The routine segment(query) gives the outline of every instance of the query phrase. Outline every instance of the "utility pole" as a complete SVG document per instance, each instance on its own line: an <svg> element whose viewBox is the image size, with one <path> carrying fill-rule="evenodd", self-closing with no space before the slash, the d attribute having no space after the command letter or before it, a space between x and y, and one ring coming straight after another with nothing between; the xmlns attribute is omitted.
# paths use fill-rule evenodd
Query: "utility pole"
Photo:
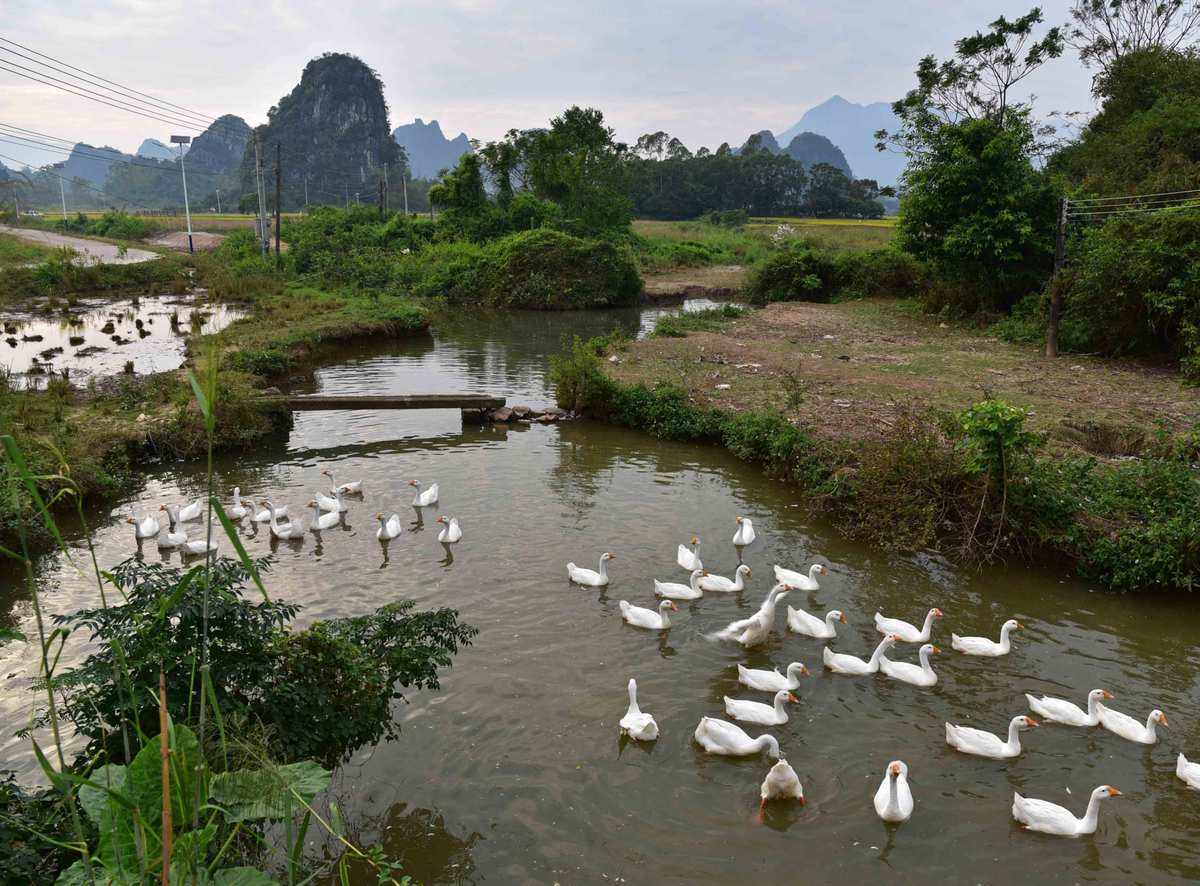
<svg viewBox="0 0 1200 886"><path fill-rule="evenodd" d="M65 199L65 191L63 179L63 176L59 175L60 189L60 194L62 205L63 226L65 231L66 227L67 211Z"/></svg>
<svg viewBox="0 0 1200 886"><path fill-rule="evenodd" d="M269 247L266 230L265 196L263 189L263 176L260 139L257 133L254 140L256 180L256 194L258 206L258 215L257 224L261 250L264 257L268 255Z"/></svg>
<svg viewBox="0 0 1200 886"><path fill-rule="evenodd" d="M188 199L185 164L184 163L184 145L190 144L191 140L191 136L181 135L174 135L169 138L171 142L179 145L179 155L181 167L185 205L185 212L187 220L187 228L189 249L189 253L194 253L193 237L190 216L190 208Z"/></svg>
<svg viewBox="0 0 1200 886"><path fill-rule="evenodd" d="M378 207L381 220L384 216L385 211L384 206L384 181L382 177L378 181Z"/></svg>
<svg viewBox="0 0 1200 886"><path fill-rule="evenodd" d="M1048 358L1058 357L1058 335L1062 310L1062 283L1060 276L1066 257L1066 238L1070 201L1064 197L1060 201L1056 232L1055 247L1054 275L1051 281L1051 296L1046 337L1045 353Z"/></svg>
<svg viewBox="0 0 1200 886"><path fill-rule="evenodd" d="M276 264L278 270L281 266L280 229L281 215L281 150L280 145L277 141L276 148L275 181L275 242Z"/></svg>
<svg viewBox="0 0 1200 886"><path fill-rule="evenodd" d="M217 210L218 214L221 214L221 206L220 193L219 188L216 189L217 205Z"/></svg>
<svg viewBox="0 0 1200 886"><path fill-rule="evenodd" d="M407 187L406 172L402 172L403 200L404 212L406 217L408 216L409 212L407 193Z"/></svg>
<svg viewBox="0 0 1200 886"><path fill-rule="evenodd" d="M380 202L385 211L391 207L388 204L389 188L387 163L383 164L383 200Z"/></svg>
<svg viewBox="0 0 1200 886"><path fill-rule="evenodd" d="M308 176L306 172L304 179L304 205L306 211L309 205L308 186Z"/></svg>

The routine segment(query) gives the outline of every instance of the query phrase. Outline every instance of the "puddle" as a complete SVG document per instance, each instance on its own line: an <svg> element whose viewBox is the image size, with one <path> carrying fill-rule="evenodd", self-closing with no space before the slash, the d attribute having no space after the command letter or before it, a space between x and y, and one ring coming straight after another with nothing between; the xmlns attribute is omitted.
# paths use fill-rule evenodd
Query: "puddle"
<svg viewBox="0 0 1200 886"><path fill-rule="evenodd" d="M205 302L203 289L186 295L156 295L116 300L82 300L66 311L43 316L28 312L3 314L3 334L0 338L0 364L12 373L15 386L42 386L50 373L59 374L68 369L72 384L79 385L91 377L122 373L128 361L133 363L133 373L141 375L173 370L182 365L188 337L217 332L246 313L227 304Z"/></svg>

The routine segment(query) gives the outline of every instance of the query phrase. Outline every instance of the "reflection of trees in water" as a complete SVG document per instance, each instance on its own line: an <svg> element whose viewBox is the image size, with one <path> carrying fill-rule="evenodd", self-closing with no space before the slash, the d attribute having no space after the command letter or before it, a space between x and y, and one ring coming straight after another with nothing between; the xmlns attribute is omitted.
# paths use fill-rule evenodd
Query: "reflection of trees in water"
<svg viewBox="0 0 1200 886"><path fill-rule="evenodd" d="M465 837L459 837L448 829L443 815L428 809L418 808L410 809L406 803L399 803L388 811L381 823L383 836L380 841L387 855L402 862L404 874L423 884L452 884L473 883L476 868L470 851L482 837L476 831ZM373 878L368 879L365 871L360 871L354 882L374 882Z"/></svg>

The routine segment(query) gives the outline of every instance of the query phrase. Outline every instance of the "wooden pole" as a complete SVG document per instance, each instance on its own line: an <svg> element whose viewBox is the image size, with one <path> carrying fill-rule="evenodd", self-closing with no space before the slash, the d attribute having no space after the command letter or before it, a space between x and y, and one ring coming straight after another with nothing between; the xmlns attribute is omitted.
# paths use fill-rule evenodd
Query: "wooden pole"
<svg viewBox="0 0 1200 886"><path fill-rule="evenodd" d="M168 719L166 703L166 692L165 673L160 668L159 689L160 751L162 792L162 861L161 882L162 886L169 886L173 829L170 787L170 765Z"/></svg>
<svg viewBox="0 0 1200 886"><path fill-rule="evenodd" d="M1065 197L1060 200L1056 231L1054 272L1051 282L1051 294L1045 351L1047 358L1056 358L1058 354L1058 335L1062 310L1062 298L1060 274L1065 263L1066 253L1066 235L1068 220L1069 200Z"/></svg>
<svg viewBox="0 0 1200 886"><path fill-rule="evenodd" d="M280 145L277 141L276 148L275 181L275 242L276 264L277 269L281 267L280 227L281 215L281 152Z"/></svg>

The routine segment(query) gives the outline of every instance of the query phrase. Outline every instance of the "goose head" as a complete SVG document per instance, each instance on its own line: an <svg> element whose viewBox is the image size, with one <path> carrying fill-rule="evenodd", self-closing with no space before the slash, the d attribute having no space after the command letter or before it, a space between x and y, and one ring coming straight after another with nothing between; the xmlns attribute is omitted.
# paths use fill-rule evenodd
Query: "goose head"
<svg viewBox="0 0 1200 886"><path fill-rule="evenodd" d="M677 606L672 600L665 600L660 603L659 608L660 613L664 613L667 611L679 611Z"/></svg>
<svg viewBox="0 0 1200 886"><path fill-rule="evenodd" d="M937 619L943 618L943 613L939 608L935 607L930 609L926 617Z"/></svg>
<svg viewBox="0 0 1200 886"><path fill-rule="evenodd" d="M1014 726L1020 730L1035 728L1040 725L1038 721L1033 718L1026 715L1020 715L1012 719L1010 726Z"/></svg>
<svg viewBox="0 0 1200 886"><path fill-rule="evenodd" d="M1149 719L1154 722L1165 727L1169 726L1165 715L1160 709L1156 709L1151 712Z"/></svg>
<svg viewBox="0 0 1200 886"><path fill-rule="evenodd" d="M775 698L777 704L786 702L791 703L798 703L799 699L790 691L785 689L777 692Z"/></svg>
<svg viewBox="0 0 1200 886"><path fill-rule="evenodd" d="M924 643L919 650L919 655L926 656L932 654L941 652L940 648L933 644L929 643Z"/></svg>
<svg viewBox="0 0 1200 886"><path fill-rule="evenodd" d="M1115 787L1110 785L1102 785L1093 790L1091 797L1094 799L1107 799L1111 797L1116 797L1123 796L1123 793Z"/></svg>
<svg viewBox="0 0 1200 886"><path fill-rule="evenodd" d="M908 771L907 764L902 761L897 760L891 762L888 766L885 774L889 778L894 778L902 775L907 777Z"/></svg>
<svg viewBox="0 0 1200 886"><path fill-rule="evenodd" d="M736 573L741 574L748 578L752 576L751 568L746 564L742 564L737 568Z"/></svg>
<svg viewBox="0 0 1200 886"><path fill-rule="evenodd" d="M825 576L829 574L829 570L823 564L814 564L810 569L810 577Z"/></svg>
<svg viewBox="0 0 1200 886"><path fill-rule="evenodd" d="M441 524L448 524L448 519L444 516L438 516L435 522Z"/></svg>
<svg viewBox="0 0 1200 886"><path fill-rule="evenodd" d="M847 623L846 617L842 611L838 610L830 610L827 614L827 619L835 620L843 624Z"/></svg>
<svg viewBox="0 0 1200 886"><path fill-rule="evenodd" d="M693 546L697 545L701 542L700 541L697 536L693 535L690 542Z"/></svg>
<svg viewBox="0 0 1200 886"><path fill-rule="evenodd" d="M1021 629L1024 627L1017 619L1008 619L1002 626L1002 632L1010 631L1016 629Z"/></svg>
<svg viewBox="0 0 1200 886"><path fill-rule="evenodd" d="M738 515L735 519L737 524L741 525L744 521L744 518Z"/></svg>
<svg viewBox="0 0 1200 886"><path fill-rule="evenodd" d="M601 555L600 561L605 562L615 559L615 555L609 552L606 552Z"/></svg>
<svg viewBox="0 0 1200 886"><path fill-rule="evenodd" d="M1103 689L1095 689L1088 693L1088 699L1090 703L1113 699L1115 696L1107 690Z"/></svg>
<svg viewBox="0 0 1200 886"><path fill-rule="evenodd" d="M408 485L419 488L420 486L420 481L414 479L409 481Z"/></svg>

